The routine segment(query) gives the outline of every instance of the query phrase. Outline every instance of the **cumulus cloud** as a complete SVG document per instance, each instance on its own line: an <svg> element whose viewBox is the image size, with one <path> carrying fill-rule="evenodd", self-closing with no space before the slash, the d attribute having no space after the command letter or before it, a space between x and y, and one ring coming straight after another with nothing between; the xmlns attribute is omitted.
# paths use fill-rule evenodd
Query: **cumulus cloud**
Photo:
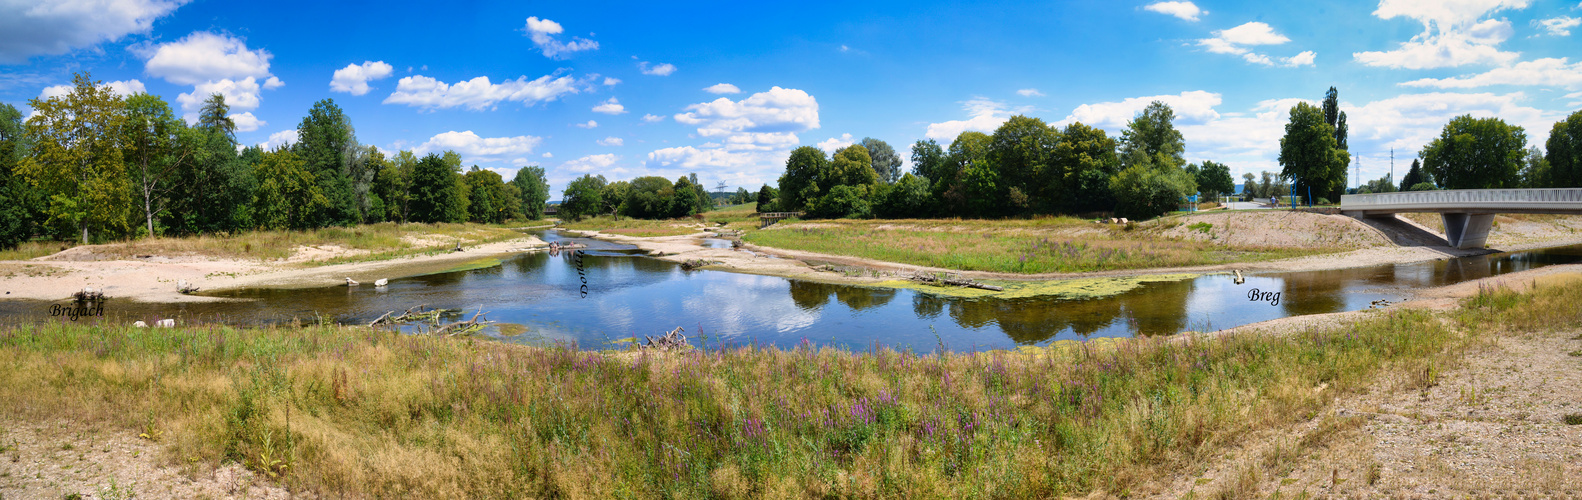
<svg viewBox="0 0 1582 500"><path fill-rule="evenodd" d="M1552 36L1570 36L1570 28L1575 28L1582 24L1582 19L1565 16L1560 16L1553 18L1533 21L1534 24L1541 27L1545 30Z"/></svg>
<svg viewBox="0 0 1582 500"><path fill-rule="evenodd" d="M852 135L848 133L844 133L839 137L832 137L824 141L818 142L815 146L827 153L832 154L839 150L855 143Z"/></svg>
<svg viewBox="0 0 1582 500"><path fill-rule="evenodd" d="M1026 89L1021 89L1016 91L1016 93L1022 96L1027 97L1041 97L1046 95L1035 88L1028 88Z"/></svg>
<svg viewBox="0 0 1582 500"><path fill-rule="evenodd" d="M1065 120L1055 123L1061 127L1077 121L1090 126L1114 130L1124 128L1129 121L1154 101L1160 101L1170 106L1175 114L1177 122L1186 124L1203 123L1214 120L1220 117L1214 108L1222 103L1221 94L1198 90L1183 92L1177 95L1159 95L1128 98L1118 102L1106 102L1079 105Z"/></svg>
<svg viewBox="0 0 1582 500"><path fill-rule="evenodd" d="M346 67L335 71L330 82L330 90L337 92L343 92L358 96L367 94L371 89L367 82L390 77L394 67L382 61L366 61L361 64L350 64Z"/></svg>
<svg viewBox="0 0 1582 500"><path fill-rule="evenodd" d="M741 90L735 85L727 83L719 83L703 89L704 91L715 94L734 94L741 93Z"/></svg>
<svg viewBox="0 0 1582 500"><path fill-rule="evenodd" d="M664 120L665 117L651 114L646 114L642 117L642 121L649 123L656 123Z"/></svg>
<svg viewBox="0 0 1582 500"><path fill-rule="evenodd" d="M726 149L773 149L798 143L796 133L819 128L818 103L814 97L801 90L776 87L766 92L756 93L738 102L722 97L711 102L694 104L685 108L686 112L673 116L678 123L697 126L698 135L709 139L724 140Z"/></svg>
<svg viewBox="0 0 1582 500"><path fill-rule="evenodd" d="M539 47L544 56L552 58L564 58L565 55L580 51L595 50L599 47L596 41L573 36L571 42L562 42L555 37L565 30L560 24L548 19L540 19L536 17L530 17L526 19L525 31L534 44Z"/></svg>
<svg viewBox="0 0 1582 500"><path fill-rule="evenodd" d="M1507 64L1519 57L1518 53L1501 51L1496 46L1508 39L1513 33L1510 23L1503 19L1478 20L1486 16L1504 9L1521 9L1528 6L1530 0L1468 0L1449 2L1429 0L1382 0L1373 15L1386 20L1401 17L1416 19L1424 25L1424 31L1398 46L1395 50L1355 52L1352 57L1365 65L1405 69L1428 69L1461 66L1471 64Z"/></svg>
<svg viewBox="0 0 1582 500"><path fill-rule="evenodd" d="M146 56L145 71L149 74L178 85L192 85L224 79L253 78L263 80L270 78L270 59L274 56L264 49L250 50L242 39L223 34L207 32L195 32L177 41L133 50Z"/></svg>
<svg viewBox="0 0 1582 500"><path fill-rule="evenodd" d="M299 138L297 129L288 129L271 134L266 141L258 144L263 149L268 151L293 144L297 142Z"/></svg>
<svg viewBox="0 0 1582 500"><path fill-rule="evenodd" d="M552 158L553 154L549 152L546 152L541 155L544 158Z"/></svg>
<svg viewBox="0 0 1582 500"><path fill-rule="evenodd" d="M573 124L579 128L583 128L590 129L595 128L599 125L595 120L590 120L585 123L579 123Z"/></svg>
<svg viewBox="0 0 1582 500"><path fill-rule="evenodd" d="M640 70L643 74L657 76L668 76L674 73L677 69L674 65L667 63L652 65L648 61L643 61L638 64Z"/></svg>
<svg viewBox="0 0 1582 500"><path fill-rule="evenodd" d="M612 136L597 141L598 144L602 146L623 146L625 141L621 138Z"/></svg>
<svg viewBox="0 0 1582 500"><path fill-rule="evenodd" d="M420 155L445 151L453 151L461 155L465 163L481 163L523 160L536 147L542 142L542 138L534 136L496 137L489 138L480 136L470 130L461 132L451 131L437 134L425 142L413 148L413 152Z"/></svg>
<svg viewBox="0 0 1582 500"><path fill-rule="evenodd" d="M583 84L570 76L560 76L546 75L530 81L525 76L495 84L485 75L468 80L450 84L420 74L402 78L398 81L397 90L382 102L389 104L401 104L428 109L447 108L462 106L475 111L490 108L503 101L519 102L529 105L556 100L561 96L582 91Z"/></svg>
<svg viewBox="0 0 1582 500"><path fill-rule="evenodd" d="M73 49L85 48L107 41L116 41L127 35L149 32L154 21L173 12L190 0L54 0L50 1L12 1L0 2L0 64L20 63L35 55L59 55Z"/></svg>
<svg viewBox="0 0 1582 500"><path fill-rule="evenodd" d="M963 132L972 131L991 133L1015 113L1029 111L1031 108L1011 108L1005 104L980 97L976 97L962 103L970 118L963 120L955 120L929 124L926 129L925 136L947 145Z"/></svg>
<svg viewBox="0 0 1582 500"><path fill-rule="evenodd" d="M616 98L613 97L592 108L593 112L612 115L616 115L626 113L624 106L620 104Z"/></svg>
<svg viewBox="0 0 1582 500"><path fill-rule="evenodd" d="M614 154L602 154L586 156L562 164L560 168L566 170L579 173L599 173L616 172L616 170L608 169L618 161L620 157Z"/></svg>
<svg viewBox="0 0 1582 500"><path fill-rule="evenodd" d="M1401 85L1415 87L1454 88L1472 88L1496 85L1522 85L1559 87L1573 90L1582 88L1582 61L1568 65L1568 58L1544 58L1531 61L1521 62L1511 66L1495 68L1484 73L1439 79L1427 78L1402 83Z"/></svg>
<svg viewBox="0 0 1582 500"><path fill-rule="evenodd" d="M1313 64L1316 54L1312 51L1305 51L1290 57L1272 58L1264 54L1254 52L1247 47L1265 45L1280 45L1289 42L1289 38L1276 32L1268 24L1260 22L1249 22L1233 28L1215 31L1213 38L1199 39L1196 43L1212 53L1240 55L1246 62L1268 66L1296 67Z"/></svg>
<svg viewBox="0 0 1582 500"><path fill-rule="evenodd" d="M193 92L179 94L176 99L184 112L184 118L190 123L196 122L198 114L202 107L204 101L214 94L219 94L223 96L228 107L235 111L249 111L257 108L261 102L260 92L261 86L252 76L238 81L228 79L206 82L196 85Z"/></svg>
<svg viewBox="0 0 1582 500"><path fill-rule="evenodd" d="M1193 2L1187 1L1162 1L1145 6L1144 9L1150 11L1173 16L1188 21L1199 21L1199 16L1208 13L1201 10Z"/></svg>
<svg viewBox="0 0 1582 500"><path fill-rule="evenodd" d="M146 87L141 81L134 79L123 81L114 81L101 84L100 87L108 88L115 94L124 98L138 93L142 93L146 92ZM46 87L41 92L37 99L44 100L56 97L61 97L67 95L74 89L74 85L67 85L63 84Z"/></svg>
<svg viewBox="0 0 1582 500"><path fill-rule="evenodd" d="M249 132L254 131L267 124L267 122L256 117L250 112L247 112L228 115L235 125L238 132Z"/></svg>
<svg viewBox="0 0 1582 500"><path fill-rule="evenodd" d="M616 78L610 77L605 77L602 84L606 86L613 86L621 83L621 80Z"/></svg>

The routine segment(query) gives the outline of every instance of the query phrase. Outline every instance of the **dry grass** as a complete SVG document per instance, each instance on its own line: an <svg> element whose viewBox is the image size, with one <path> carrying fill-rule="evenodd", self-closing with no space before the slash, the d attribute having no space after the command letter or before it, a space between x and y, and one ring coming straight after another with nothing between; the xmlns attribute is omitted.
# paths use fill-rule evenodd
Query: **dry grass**
<svg viewBox="0 0 1582 500"><path fill-rule="evenodd" d="M205 235L185 237L156 237L84 248L100 259L126 259L141 255L184 256L237 259L277 260L290 258L299 246L334 246L353 251L353 254L311 261L310 265L323 265L353 262L384 260L410 255L441 252L455 245L458 240L465 244L479 244L520 238L523 234L504 225L464 224L381 223L363 226L322 228L304 231L256 231L233 234Z"/></svg>
<svg viewBox="0 0 1582 500"><path fill-rule="evenodd" d="M1159 224L1138 225L1129 231L1126 226L1100 225L1067 216L1032 219L979 220L822 220L814 222L789 222L744 235L745 242L764 246L848 256L949 269L1017 273L1078 272L1173 267L1267 260L1333 252L1331 248L1299 249L1256 247L1234 247L1210 242L1161 237Z"/></svg>
<svg viewBox="0 0 1582 500"><path fill-rule="evenodd" d="M44 241L31 241L22 243L18 247L6 250L0 250L0 261L17 260L25 260L53 254L71 248L75 244L68 242Z"/></svg>
<svg viewBox="0 0 1582 500"><path fill-rule="evenodd" d="M1439 354L1459 338L1432 314L1394 312L1345 330L1310 331L1283 337L1245 336L1196 341L1145 339L1038 352L919 355L888 350L856 353L808 345L789 350L736 347L668 354L603 353L400 335L357 328L245 329L205 326L169 330L51 324L0 329L0 411L21 418L67 415L112 423L160 438L175 460L216 464L233 461L293 487L335 496L480 497L1039 497L1126 492L1151 477L1194 463L1251 431L1307 419L1334 397L1367 386L1381 371Z"/></svg>

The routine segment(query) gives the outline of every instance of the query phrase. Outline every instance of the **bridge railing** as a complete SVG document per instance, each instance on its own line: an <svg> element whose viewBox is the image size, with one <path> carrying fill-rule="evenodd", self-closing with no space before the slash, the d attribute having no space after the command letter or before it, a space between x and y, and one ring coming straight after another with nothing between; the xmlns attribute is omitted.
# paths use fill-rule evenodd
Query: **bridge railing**
<svg viewBox="0 0 1582 500"><path fill-rule="evenodd" d="M1423 191L1345 195L1341 197L1341 211L1410 211L1414 210L1433 211L1523 209L1542 209L1549 208L1575 210L1582 202L1582 188L1547 188L1543 189L1492 189Z"/></svg>

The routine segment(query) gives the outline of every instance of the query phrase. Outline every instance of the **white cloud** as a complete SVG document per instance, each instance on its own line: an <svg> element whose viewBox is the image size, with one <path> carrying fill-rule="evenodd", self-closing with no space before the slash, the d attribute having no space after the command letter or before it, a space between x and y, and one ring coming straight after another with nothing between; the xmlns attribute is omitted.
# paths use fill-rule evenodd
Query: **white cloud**
<svg viewBox="0 0 1582 500"><path fill-rule="evenodd" d="M294 129L290 129L272 133L265 142L257 144L264 150L269 151L284 146L288 146L295 143L299 140L298 131Z"/></svg>
<svg viewBox="0 0 1582 500"><path fill-rule="evenodd" d="M249 50L243 40L228 35L205 32L195 32L175 42L161 44L151 48L133 49L146 57L145 71L150 75L162 78L172 83L183 85L193 85L225 79L237 80L247 78L266 79L270 77L270 60L273 56L265 49Z"/></svg>
<svg viewBox="0 0 1582 500"><path fill-rule="evenodd" d="M929 124L924 136L948 144L963 132L971 130L990 134L1008 119L1013 113L1028 111L1032 108L1010 108L1003 103L992 101L982 97L976 97L962 103L971 118L964 120L955 120Z"/></svg>
<svg viewBox="0 0 1582 500"><path fill-rule="evenodd" d="M1582 87L1582 61L1568 65L1568 58L1544 58L1539 60L1521 62L1511 66L1495 68L1484 73L1439 79L1427 78L1401 83L1405 86L1445 88L1472 88L1496 85L1524 85L1560 87L1574 90Z"/></svg>
<svg viewBox="0 0 1582 500"><path fill-rule="evenodd" d="M257 108L261 103L260 87L253 77L248 77L238 81L224 79L217 81L203 83L196 85L193 92L179 94L176 99L184 112L184 118L190 123L195 123L204 101L208 99L212 94L221 94L229 108L234 111L249 111Z"/></svg>
<svg viewBox="0 0 1582 500"><path fill-rule="evenodd" d="M839 150L855 143L852 135L848 133L844 133L839 137L833 137L818 143L815 146L827 153L832 154Z"/></svg>
<svg viewBox="0 0 1582 500"><path fill-rule="evenodd" d="M1289 38L1274 31L1272 27L1263 22L1249 22L1233 28L1215 31L1213 38L1199 39L1196 43L1212 53L1240 55L1246 62L1268 66L1296 67L1313 64L1316 54L1312 51L1305 51L1290 57L1272 58L1264 54L1252 52L1249 46L1270 45L1280 45L1289 42Z"/></svg>
<svg viewBox="0 0 1582 500"><path fill-rule="evenodd" d="M541 155L544 158L552 158L553 154L549 152L546 152Z"/></svg>
<svg viewBox="0 0 1582 500"><path fill-rule="evenodd" d="M668 76L674 73L677 68L673 65L668 63L664 63L656 65L650 65L648 61L639 62L639 69L643 74L657 76Z"/></svg>
<svg viewBox="0 0 1582 500"><path fill-rule="evenodd" d="M573 124L579 128L583 128L590 129L595 128L599 125L595 120L590 120L585 123L579 123Z"/></svg>
<svg viewBox="0 0 1582 500"><path fill-rule="evenodd" d="M1191 124L1208 122L1220 118L1220 114L1213 109L1222 103L1221 94L1204 91L1187 91L1177 95L1160 95L1129 98L1118 102L1107 102L1079 105L1065 120L1055 123L1061 127L1074 122L1080 122L1090 126L1114 130L1121 129L1142 110L1155 101L1163 102L1171 107L1179 123Z"/></svg>
<svg viewBox="0 0 1582 500"><path fill-rule="evenodd" d="M445 151L453 151L461 155L465 163L480 163L508 161L527 155L542 142L542 138L534 136L498 137L490 138L481 137L469 130L460 132L452 131L437 134L424 143L413 148L413 152L420 155Z"/></svg>
<svg viewBox="0 0 1582 500"><path fill-rule="evenodd" d="M1193 2L1187 1L1161 1L1145 6L1144 9L1150 11L1173 16L1189 21L1198 21L1201 14L1206 14L1206 11L1202 11Z"/></svg>
<svg viewBox="0 0 1582 500"><path fill-rule="evenodd" d="M398 82L397 90L382 102L389 104L401 104L428 109L457 107L462 106L472 110L481 110L492 107L502 101L513 101L531 105L555 100L561 96L582 91L580 82L569 76L554 77L546 75L534 80L527 80L525 76L495 84L486 76L481 76L465 81L449 84L421 75L402 77Z"/></svg>
<svg viewBox="0 0 1582 500"><path fill-rule="evenodd" d="M360 65L354 63L334 72L330 86L331 91L349 93L356 96L366 95L371 89L368 82L389 77L393 70L392 66L382 61L366 61Z"/></svg>
<svg viewBox="0 0 1582 500"><path fill-rule="evenodd" d="M569 161L561 165L561 169L579 173L601 173L614 172L608 168L617 162L620 157L614 154L601 154L595 155L585 156L575 160Z"/></svg>
<svg viewBox="0 0 1582 500"><path fill-rule="evenodd" d="M1575 28L1582 24L1582 19L1565 16L1559 16L1554 18L1533 21L1534 25L1540 26L1547 31L1550 36L1570 36L1570 28Z"/></svg>
<svg viewBox="0 0 1582 500"><path fill-rule="evenodd" d="M593 112L612 115L616 115L626 113L624 106L620 104L616 98L612 97L606 101L592 108Z"/></svg>
<svg viewBox="0 0 1582 500"><path fill-rule="evenodd" d="M146 87L140 80L132 79L133 80L107 82L100 85L102 87L108 87L113 93L124 98L138 93L142 93L146 92ZM67 95L74 89L74 85L66 85L61 85L50 86L43 89L38 97L41 100L45 100L55 97L61 97Z"/></svg>
<svg viewBox="0 0 1582 500"><path fill-rule="evenodd" d="M1405 69L1426 69L1461 66L1471 64L1507 64L1519 57L1518 53L1500 51L1496 46L1510 37L1513 31L1508 21L1492 19L1477 21L1485 16L1504 9L1521 9L1527 7L1529 0L1468 0L1446 1L1424 0L1382 0L1373 15L1386 20L1401 17L1416 19L1424 25L1424 31L1398 46L1396 50L1357 52L1352 56L1365 65Z"/></svg>
<svg viewBox="0 0 1582 500"><path fill-rule="evenodd" d="M651 114L646 114L642 117L642 121L649 123L656 123L664 120L665 117Z"/></svg>
<svg viewBox="0 0 1582 500"><path fill-rule="evenodd" d="M613 86L621 83L621 80L616 78L610 77L605 77L602 84L606 86Z"/></svg>
<svg viewBox="0 0 1582 500"><path fill-rule="evenodd" d="M1027 97L1041 97L1046 95L1035 88L1028 88L1026 89L1021 89L1016 91L1016 93L1022 96Z"/></svg>
<svg viewBox="0 0 1582 500"><path fill-rule="evenodd" d="M841 52L846 52L850 51L850 50L849 46L848 46L844 44L840 45L839 50Z"/></svg>
<svg viewBox="0 0 1582 500"><path fill-rule="evenodd" d="M704 91L715 94L734 94L741 93L741 90L735 85L727 83L720 83L704 88Z"/></svg>
<svg viewBox="0 0 1582 500"><path fill-rule="evenodd" d="M602 146L624 146L624 140L621 138L612 136L600 140L596 142Z"/></svg>
<svg viewBox="0 0 1582 500"><path fill-rule="evenodd" d="M235 114L228 115L235 125L238 132L249 132L254 131L267 124L266 121L259 119L250 112Z"/></svg>
<svg viewBox="0 0 1582 500"><path fill-rule="evenodd" d="M595 50L599 47L597 42L579 37L572 37L572 41L568 43L559 41L555 36L565 31L560 24L548 19L540 19L536 17L530 17L526 19L525 31L534 44L540 48L544 56L554 58L564 58L563 55L586 50Z"/></svg>
<svg viewBox="0 0 1582 500"><path fill-rule="evenodd" d="M1309 66L1313 65L1317 54L1313 51L1305 51L1294 56L1282 59L1284 66L1293 67L1303 66L1305 65Z"/></svg>
<svg viewBox="0 0 1582 500"><path fill-rule="evenodd" d="M105 41L116 41L129 34L149 32L154 21L173 12L189 0L162 1L158 0L55 0L51 1L0 1L0 64L21 63L33 55L59 55L73 49L90 47Z"/></svg>
<svg viewBox="0 0 1582 500"><path fill-rule="evenodd" d="M801 90L775 87L766 92L756 93L738 102L722 97L711 102L694 104L687 107L685 112L673 116L681 124L698 126L698 136L711 139L723 139L728 150L751 149L768 150L796 144L798 140L795 134L819 127L818 104L814 97Z"/></svg>
<svg viewBox="0 0 1582 500"><path fill-rule="evenodd" d="M1248 22L1233 28L1214 31L1215 38L1233 45L1253 46L1260 45L1277 45L1289 42L1289 38L1275 32L1271 26L1262 22Z"/></svg>

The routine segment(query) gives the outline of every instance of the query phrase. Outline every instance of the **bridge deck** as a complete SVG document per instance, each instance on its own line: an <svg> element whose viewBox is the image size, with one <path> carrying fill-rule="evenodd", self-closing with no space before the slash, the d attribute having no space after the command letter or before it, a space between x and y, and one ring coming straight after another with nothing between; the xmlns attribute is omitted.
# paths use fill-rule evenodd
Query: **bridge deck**
<svg viewBox="0 0 1582 500"><path fill-rule="evenodd" d="M1408 212L1436 212L1441 214L1444 223L1446 240L1452 245L1462 249L1484 248L1495 214L1507 213L1558 214L1582 214L1582 188L1551 188L1547 189L1498 189L1430 191L1343 195L1341 201L1341 212L1346 215L1361 217L1381 217Z"/></svg>

